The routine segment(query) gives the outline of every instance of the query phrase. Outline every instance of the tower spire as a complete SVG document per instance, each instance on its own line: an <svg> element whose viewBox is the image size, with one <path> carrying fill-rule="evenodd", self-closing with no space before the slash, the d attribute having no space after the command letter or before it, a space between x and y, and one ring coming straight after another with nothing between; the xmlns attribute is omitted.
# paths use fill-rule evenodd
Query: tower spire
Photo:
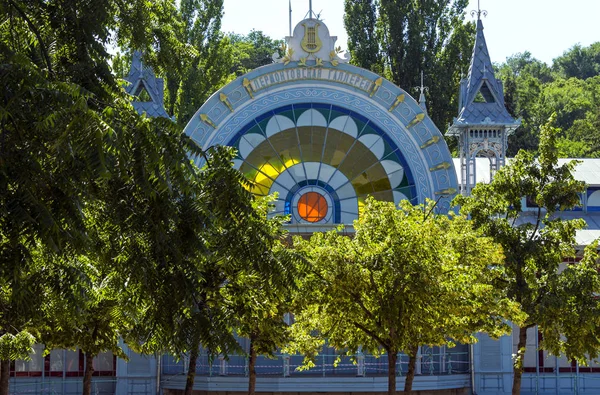
<svg viewBox="0 0 600 395"><path fill-rule="evenodd" d="M148 117L159 117L170 118L165 109L164 104L164 80L156 77L151 67L144 64L142 58L142 52L136 50L133 52L131 68L129 73L125 80L130 83L126 88L127 93L135 97L132 104L138 113L146 113Z"/></svg>
<svg viewBox="0 0 600 395"><path fill-rule="evenodd" d="M505 108L504 95L501 81L496 79L484 35L481 15L487 16L487 12L480 9L471 12L473 16L477 15L477 29L474 47L467 77L461 80L459 99L459 113L448 130L447 135L458 136L459 142L461 169L461 189L463 194L469 194L479 178L489 180L498 169L504 165L507 146L507 137L515 131L520 125L520 121L514 119ZM476 157L487 157L490 162L489 166L490 172L489 176L478 177L476 173Z"/></svg>

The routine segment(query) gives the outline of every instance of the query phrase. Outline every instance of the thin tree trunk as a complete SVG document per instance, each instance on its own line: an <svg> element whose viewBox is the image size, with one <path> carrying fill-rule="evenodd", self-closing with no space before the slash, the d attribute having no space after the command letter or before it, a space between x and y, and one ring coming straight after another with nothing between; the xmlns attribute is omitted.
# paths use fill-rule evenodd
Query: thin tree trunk
<svg viewBox="0 0 600 395"><path fill-rule="evenodd" d="M416 369L416 365L418 349L418 346L411 348L410 352L407 373L405 380L404 392L408 393L412 390Z"/></svg>
<svg viewBox="0 0 600 395"><path fill-rule="evenodd" d="M0 395L8 395L9 393L9 389L10 367L10 360L1 360L0 363Z"/></svg>
<svg viewBox="0 0 600 395"><path fill-rule="evenodd" d="M519 329L519 339L516 360L515 358L513 370L514 372L513 380L512 395L520 395L522 375L523 371L523 365L524 355L526 350L527 338L527 331L528 327L524 327Z"/></svg>
<svg viewBox="0 0 600 395"><path fill-rule="evenodd" d="M396 369L397 355L397 351L393 350L388 350L388 395L396 395Z"/></svg>
<svg viewBox="0 0 600 395"><path fill-rule="evenodd" d="M256 381L256 372L255 368L256 358L256 352L253 340L251 336L250 340L249 361L249 378L248 395L255 395Z"/></svg>
<svg viewBox="0 0 600 395"><path fill-rule="evenodd" d="M92 377L94 370L93 365L93 361L94 355L88 352L89 353L85 353L85 369L83 381L83 388L82 395L91 395L92 383Z"/></svg>
<svg viewBox="0 0 600 395"><path fill-rule="evenodd" d="M190 354L190 358L188 368L186 383L185 391L185 395L192 395L194 383L196 372L196 365L199 353L199 346L197 345L192 348Z"/></svg>

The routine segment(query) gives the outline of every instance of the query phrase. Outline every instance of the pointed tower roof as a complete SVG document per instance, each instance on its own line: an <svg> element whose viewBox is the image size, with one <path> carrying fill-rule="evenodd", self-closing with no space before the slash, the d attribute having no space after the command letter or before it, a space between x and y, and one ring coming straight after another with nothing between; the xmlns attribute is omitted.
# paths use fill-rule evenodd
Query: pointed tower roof
<svg viewBox="0 0 600 395"><path fill-rule="evenodd" d="M132 103L137 112L141 114L145 112L150 117L161 117L170 118L165 109L164 104L164 80L156 77L151 67L144 65L142 61L142 55L140 51L134 51L133 56L131 69L125 80L131 83L126 88L127 93L137 97Z"/></svg>
<svg viewBox="0 0 600 395"><path fill-rule="evenodd" d="M509 135L520 125L520 121L514 119L505 108L504 96L502 83L495 78L493 69L483 31L483 26L480 16L482 11L478 12L476 39L467 78L460 81L459 114L450 127L447 135L460 135L460 129L481 125L494 125L506 127Z"/></svg>

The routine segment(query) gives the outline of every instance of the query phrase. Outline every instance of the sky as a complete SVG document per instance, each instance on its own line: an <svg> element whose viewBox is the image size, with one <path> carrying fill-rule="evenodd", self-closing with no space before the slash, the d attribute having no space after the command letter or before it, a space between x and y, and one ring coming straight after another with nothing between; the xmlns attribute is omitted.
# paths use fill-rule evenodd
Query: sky
<svg viewBox="0 0 600 395"><path fill-rule="evenodd" d="M488 11L488 16L483 18L484 31L492 62L501 63L514 54L529 51L536 58L549 64L556 58L577 43L587 46L600 40L600 0L480 0L481 9ZM273 39L283 39L289 32L289 0L224 0L224 17L222 23L222 31L246 34L253 29L262 31ZM312 0L313 9L329 28L330 34L338 37L337 44L346 49L347 36L343 24L344 0ZM306 16L309 8L309 0L291 0L292 8L292 28ZM477 9L477 0L470 0L467 11ZM466 20L474 20L468 13Z"/></svg>

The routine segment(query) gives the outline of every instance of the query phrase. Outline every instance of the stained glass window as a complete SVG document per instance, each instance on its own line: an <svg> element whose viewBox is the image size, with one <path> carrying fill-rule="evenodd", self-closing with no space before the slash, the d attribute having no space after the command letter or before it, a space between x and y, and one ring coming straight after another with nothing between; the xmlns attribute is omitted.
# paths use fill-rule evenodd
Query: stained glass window
<svg viewBox="0 0 600 395"><path fill-rule="evenodd" d="M404 158L394 141L373 122L356 113L334 105L309 103L285 106L262 115L245 125L228 144L238 149L238 156L234 162L252 183L251 191L259 196L278 192L278 199L275 205L275 214L291 214L291 223L350 224L358 217L367 196L371 195L378 199L397 203L401 200L408 199L415 202L416 193L412 176Z"/></svg>

